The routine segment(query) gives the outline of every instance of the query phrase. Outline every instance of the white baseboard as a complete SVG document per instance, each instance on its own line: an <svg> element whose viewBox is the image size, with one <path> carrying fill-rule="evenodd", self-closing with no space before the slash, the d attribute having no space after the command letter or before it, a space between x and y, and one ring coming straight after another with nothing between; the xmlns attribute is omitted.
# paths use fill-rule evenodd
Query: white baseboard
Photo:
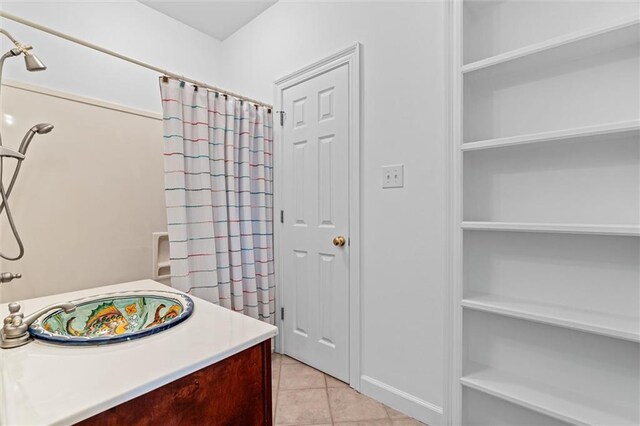
<svg viewBox="0 0 640 426"><path fill-rule="evenodd" d="M375 399L376 400L385 404L392 408L431 426L438 426L443 424L443 411L442 407L437 406L368 376L362 374L360 392Z"/></svg>

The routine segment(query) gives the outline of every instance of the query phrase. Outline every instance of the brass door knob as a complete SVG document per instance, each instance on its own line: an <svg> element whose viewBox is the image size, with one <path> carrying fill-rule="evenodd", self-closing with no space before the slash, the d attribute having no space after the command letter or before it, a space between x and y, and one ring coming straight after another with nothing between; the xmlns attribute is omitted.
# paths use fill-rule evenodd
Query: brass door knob
<svg viewBox="0 0 640 426"><path fill-rule="evenodd" d="M337 247L341 247L345 245L346 241L346 238L343 236L338 236L333 239L333 245Z"/></svg>

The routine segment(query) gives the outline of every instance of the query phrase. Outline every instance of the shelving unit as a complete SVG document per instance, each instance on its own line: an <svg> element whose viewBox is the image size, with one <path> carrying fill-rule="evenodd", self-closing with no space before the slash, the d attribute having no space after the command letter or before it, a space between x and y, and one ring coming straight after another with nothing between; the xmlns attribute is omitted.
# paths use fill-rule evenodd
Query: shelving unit
<svg viewBox="0 0 640 426"><path fill-rule="evenodd" d="M519 14L516 0L489 2L463 0L452 5L452 42L455 52L452 64L453 204L453 288L452 293L453 379L456 383L451 402L453 424L518 424L525 424L536 418L536 424L613 425L640 425L640 364L640 266L637 261L640 254L640 90L639 78L640 12L622 5L613 11L607 3L591 4L581 11L581 3L547 6L543 3L523 5L523 15L513 22L501 21ZM548 21L554 12L544 7L557 8L564 18ZM511 34L518 40L500 42Z"/></svg>

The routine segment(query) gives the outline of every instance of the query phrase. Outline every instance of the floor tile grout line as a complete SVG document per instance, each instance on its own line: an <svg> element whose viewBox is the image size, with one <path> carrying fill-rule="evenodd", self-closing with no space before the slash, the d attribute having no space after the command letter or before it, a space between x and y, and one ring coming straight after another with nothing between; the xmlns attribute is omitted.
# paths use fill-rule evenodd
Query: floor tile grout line
<svg viewBox="0 0 640 426"><path fill-rule="evenodd" d="M329 409L329 413L332 426L333 425L335 425L334 417L333 415L333 411L328 391L328 388L327 375L323 373L323 377L325 385L325 392L327 399L327 404Z"/></svg>
<svg viewBox="0 0 640 426"><path fill-rule="evenodd" d="M325 389L325 387L323 386L313 386L309 387L291 388L283 388L280 390L285 391L297 391L310 390Z"/></svg>

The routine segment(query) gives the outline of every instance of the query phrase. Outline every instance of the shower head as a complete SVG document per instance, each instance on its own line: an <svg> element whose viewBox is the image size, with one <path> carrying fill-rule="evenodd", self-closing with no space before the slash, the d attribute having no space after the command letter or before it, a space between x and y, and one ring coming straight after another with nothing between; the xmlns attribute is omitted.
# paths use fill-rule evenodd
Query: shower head
<svg viewBox="0 0 640 426"><path fill-rule="evenodd" d="M51 124L47 123L39 123L31 128L30 130L35 132L38 134L45 134L51 132L51 130L55 127Z"/></svg>
<svg viewBox="0 0 640 426"><path fill-rule="evenodd" d="M26 152L31 141L36 134L45 134L50 132L55 127L51 124L47 123L41 123L36 125L35 125L30 129L26 133L20 145L18 152L24 155Z"/></svg>
<svg viewBox="0 0 640 426"><path fill-rule="evenodd" d="M27 70L31 72L38 71L42 71L48 68L40 61L38 57L28 52L24 52L25 63Z"/></svg>
<svg viewBox="0 0 640 426"><path fill-rule="evenodd" d="M46 66L34 55L30 51L32 48L32 46L23 44L16 40L10 33L0 27L0 33L4 34L12 41L16 48L10 50L7 55L19 56L17 55L23 54L25 58L25 63L27 70L31 72L35 71L39 71L46 70Z"/></svg>

